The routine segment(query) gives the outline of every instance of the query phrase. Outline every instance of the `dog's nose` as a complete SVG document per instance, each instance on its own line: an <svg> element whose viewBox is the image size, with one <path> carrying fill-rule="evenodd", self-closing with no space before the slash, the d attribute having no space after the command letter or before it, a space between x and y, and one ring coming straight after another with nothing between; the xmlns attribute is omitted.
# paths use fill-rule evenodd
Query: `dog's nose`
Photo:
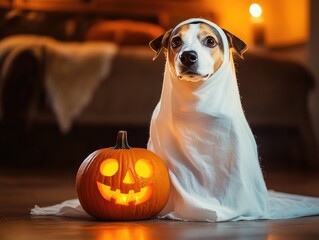
<svg viewBox="0 0 319 240"><path fill-rule="evenodd" d="M196 63L198 59L198 56L196 52L194 51L185 51L180 55L180 59L183 64L188 67Z"/></svg>

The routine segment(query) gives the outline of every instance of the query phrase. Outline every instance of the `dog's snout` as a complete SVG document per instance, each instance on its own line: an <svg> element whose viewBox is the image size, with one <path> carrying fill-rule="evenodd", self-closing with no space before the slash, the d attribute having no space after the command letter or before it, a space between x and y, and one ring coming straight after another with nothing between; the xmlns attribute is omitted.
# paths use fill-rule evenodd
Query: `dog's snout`
<svg viewBox="0 0 319 240"><path fill-rule="evenodd" d="M188 67L196 63L198 59L198 56L196 52L194 51L185 51L180 55L180 59L183 64Z"/></svg>

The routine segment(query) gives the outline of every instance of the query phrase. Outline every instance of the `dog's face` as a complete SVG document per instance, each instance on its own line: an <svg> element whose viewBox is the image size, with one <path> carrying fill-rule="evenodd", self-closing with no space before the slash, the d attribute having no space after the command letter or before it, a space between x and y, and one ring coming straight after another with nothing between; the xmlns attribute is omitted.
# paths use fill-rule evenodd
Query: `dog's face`
<svg viewBox="0 0 319 240"><path fill-rule="evenodd" d="M168 59L174 74L181 80L185 80L195 82L208 79L220 66L224 57L222 41L218 33L211 27L203 23L198 23L196 24L189 24L182 26L173 32L168 43Z"/></svg>
<svg viewBox="0 0 319 240"><path fill-rule="evenodd" d="M224 59L224 46L220 35L216 29L204 22L195 22L193 23L183 25L173 31L169 31L155 39L150 44L151 48L157 52L157 53L154 59L158 56L163 47L166 51L166 55L173 75L179 79L193 82L204 81L208 79L218 70ZM229 42L229 45L234 48L235 52L242 56L242 54L247 48L246 44L235 36L224 30Z"/></svg>

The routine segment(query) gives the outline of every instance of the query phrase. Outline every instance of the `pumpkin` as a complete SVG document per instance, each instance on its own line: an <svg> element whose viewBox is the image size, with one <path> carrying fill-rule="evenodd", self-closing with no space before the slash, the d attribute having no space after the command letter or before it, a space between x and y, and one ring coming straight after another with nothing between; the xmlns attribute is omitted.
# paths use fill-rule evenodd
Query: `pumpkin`
<svg viewBox="0 0 319 240"><path fill-rule="evenodd" d="M157 215L164 207L168 199L170 186L169 176L166 166L156 154L144 148L131 148L127 141L127 131L119 131L115 147L99 149L88 156L83 162L79 168L76 178L76 187L79 200L84 210L89 214L96 218L108 220L136 220L147 219Z"/></svg>

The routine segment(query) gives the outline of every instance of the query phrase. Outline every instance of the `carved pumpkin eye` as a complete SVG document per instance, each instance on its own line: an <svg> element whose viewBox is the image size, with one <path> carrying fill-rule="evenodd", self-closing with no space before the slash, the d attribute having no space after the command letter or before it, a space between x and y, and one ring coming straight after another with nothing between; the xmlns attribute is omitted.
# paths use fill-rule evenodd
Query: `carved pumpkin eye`
<svg viewBox="0 0 319 240"><path fill-rule="evenodd" d="M117 160L115 159L110 158L103 161L100 166L100 171L102 175L107 176L112 176L118 171L119 165Z"/></svg>
<svg viewBox="0 0 319 240"><path fill-rule="evenodd" d="M135 172L140 176L144 178L149 178L153 176L153 174L154 170L150 160L144 159L140 159L136 162L135 167Z"/></svg>

